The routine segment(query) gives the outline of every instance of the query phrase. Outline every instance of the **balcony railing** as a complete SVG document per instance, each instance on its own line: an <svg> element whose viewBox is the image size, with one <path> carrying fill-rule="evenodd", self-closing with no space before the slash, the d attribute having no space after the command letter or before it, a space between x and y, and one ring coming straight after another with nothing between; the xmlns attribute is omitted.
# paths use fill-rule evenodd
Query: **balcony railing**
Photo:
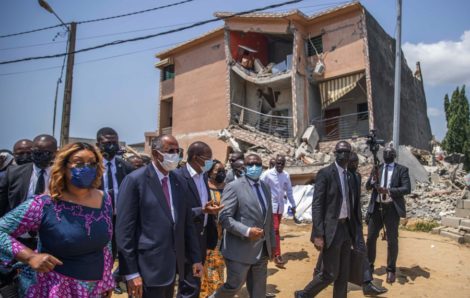
<svg viewBox="0 0 470 298"><path fill-rule="evenodd" d="M252 128L264 133L271 134L274 136L287 139L293 137L293 130L292 126L293 118L286 116L277 116L265 114L259 112L242 106L234 103L232 103L231 115L231 119L232 123L233 123Z"/></svg>
<svg viewBox="0 0 470 298"><path fill-rule="evenodd" d="M368 116L368 111L364 112L356 113L338 116L325 119L317 119L310 122L315 126L320 137L320 141L328 141L335 140L348 139L355 136L362 136L367 135L369 131Z"/></svg>

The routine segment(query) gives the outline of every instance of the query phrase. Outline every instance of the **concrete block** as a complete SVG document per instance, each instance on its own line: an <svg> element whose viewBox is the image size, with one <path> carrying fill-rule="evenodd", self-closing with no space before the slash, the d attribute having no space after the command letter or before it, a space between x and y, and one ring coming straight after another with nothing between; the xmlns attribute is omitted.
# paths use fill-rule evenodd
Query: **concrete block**
<svg viewBox="0 0 470 298"><path fill-rule="evenodd" d="M307 128L303 134L302 136L302 140L306 142L314 149L316 148L319 141L320 140L319 135L315 126L311 125L307 127Z"/></svg>
<svg viewBox="0 0 470 298"><path fill-rule="evenodd" d="M455 217L443 217L441 220L441 225L449 227L458 228L460 224L461 218Z"/></svg>
<svg viewBox="0 0 470 298"><path fill-rule="evenodd" d="M436 227L431 230L431 234L440 234L441 230L445 229L444 228L443 226L438 226L440 227Z"/></svg>
<svg viewBox="0 0 470 298"><path fill-rule="evenodd" d="M463 209L470 209L470 200L464 200L462 201L463 203Z"/></svg>
<svg viewBox="0 0 470 298"><path fill-rule="evenodd" d="M466 218L470 218L470 209L456 209L455 212L455 216L457 217Z"/></svg>
<svg viewBox="0 0 470 298"><path fill-rule="evenodd" d="M459 209L463 209L464 207L464 200L460 199L458 199L456 203L456 208Z"/></svg>
<svg viewBox="0 0 470 298"><path fill-rule="evenodd" d="M464 242L466 243L470 243L470 234L468 233L463 236L464 238Z"/></svg>
<svg viewBox="0 0 470 298"><path fill-rule="evenodd" d="M467 227L465 228L470 228L470 219L462 219L460 222L460 226Z"/></svg>
<svg viewBox="0 0 470 298"><path fill-rule="evenodd" d="M398 163L399 163L408 167L411 181L412 190L414 190L416 186L416 181L423 182L429 182L429 174L423 166L419 161L406 146L401 145L399 148L399 152Z"/></svg>
<svg viewBox="0 0 470 298"><path fill-rule="evenodd" d="M440 233L440 235L451 239L461 244L464 243L464 236L460 235L461 234L456 233L446 230L442 230Z"/></svg>

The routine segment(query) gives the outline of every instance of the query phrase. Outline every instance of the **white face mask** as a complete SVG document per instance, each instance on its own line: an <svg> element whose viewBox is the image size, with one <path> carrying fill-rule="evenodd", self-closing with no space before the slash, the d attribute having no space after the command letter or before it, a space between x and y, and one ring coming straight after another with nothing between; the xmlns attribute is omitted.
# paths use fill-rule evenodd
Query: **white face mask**
<svg viewBox="0 0 470 298"><path fill-rule="evenodd" d="M176 169L180 161L180 158L178 153L173 154L165 153L158 151L163 157L163 161L159 161L162 167L167 171L171 171Z"/></svg>

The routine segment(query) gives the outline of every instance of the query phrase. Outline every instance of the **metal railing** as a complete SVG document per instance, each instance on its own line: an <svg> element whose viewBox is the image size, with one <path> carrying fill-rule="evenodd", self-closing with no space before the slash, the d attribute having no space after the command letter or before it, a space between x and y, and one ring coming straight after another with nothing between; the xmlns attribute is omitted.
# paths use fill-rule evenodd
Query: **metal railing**
<svg viewBox="0 0 470 298"><path fill-rule="evenodd" d="M315 119L310 122L315 126L315 127L320 137L320 141L328 141L335 140L348 139L355 136L359 137L360 136L367 135L369 131L368 116L368 111L365 112L348 114L329 118L325 119Z"/></svg>
<svg viewBox="0 0 470 298"><path fill-rule="evenodd" d="M250 109L234 103L232 103L231 114L231 119L232 123L252 128L264 133L271 134L276 137L288 139L293 137L293 117L282 116L278 116L260 113L260 112Z"/></svg>

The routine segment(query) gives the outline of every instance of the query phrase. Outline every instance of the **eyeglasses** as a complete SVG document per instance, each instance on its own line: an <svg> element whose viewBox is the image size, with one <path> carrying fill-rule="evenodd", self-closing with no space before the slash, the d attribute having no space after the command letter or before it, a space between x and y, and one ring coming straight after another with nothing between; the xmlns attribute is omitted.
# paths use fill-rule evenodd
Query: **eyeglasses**
<svg viewBox="0 0 470 298"><path fill-rule="evenodd" d="M77 168L82 169L86 167L95 168L99 167L97 162L84 163L80 162L68 162L73 165L74 168Z"/></svg>
<svg viewBox="0 0 470 298"><path fill-rule="evenodd" d="M181 149L179 148L175 149L170 149L165 152L161 152L163 153L174 154L179 154L181 153Z"/></svg>
<svg viewBox="0 0 470 298"><path fill-rule="evenodd" d="M253 166L262 166L262 163L258 162L249 162L251 163L247 163L246 166L250 167Z"/></svg>

